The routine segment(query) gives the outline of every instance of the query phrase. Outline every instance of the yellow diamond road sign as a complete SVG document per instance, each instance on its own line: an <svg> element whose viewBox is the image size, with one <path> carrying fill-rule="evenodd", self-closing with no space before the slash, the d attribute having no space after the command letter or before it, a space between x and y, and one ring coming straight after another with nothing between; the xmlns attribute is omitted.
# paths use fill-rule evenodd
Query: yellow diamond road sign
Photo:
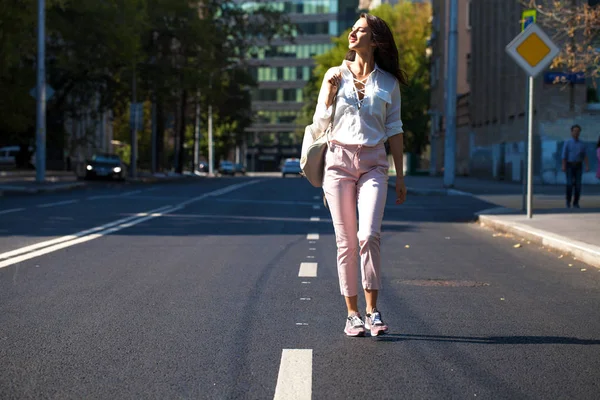
<svg viewBox="0 0 600 400"><path fill-rule="evenodd" d="M556 46L536 23L530 25L513 40L506 48L507 53L522 67L529 76L535 76L549 65L559 52L559 50Z"/></svg>

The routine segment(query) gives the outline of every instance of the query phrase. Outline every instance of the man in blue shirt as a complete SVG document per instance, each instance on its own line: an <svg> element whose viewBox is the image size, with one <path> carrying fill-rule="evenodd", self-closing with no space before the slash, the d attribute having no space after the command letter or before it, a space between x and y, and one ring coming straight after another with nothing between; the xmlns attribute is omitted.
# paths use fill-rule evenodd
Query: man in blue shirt
<svg viewBox="0 0 600 400"><path fill-rule="evenodd" d="M571 200L573 199L573 207L579 208L579 201L580 197L583 168L583 161L586 165L586 171L590 170L587 156L585 143L579 141L579 136L582 129L578 124L571 127L571 134L572 138L566 141L563 147L562 154L562 170L566 172L567 183L566 190L566 204L567 208L571 208ZM573 198L573 187L575 192Z"/></svg>

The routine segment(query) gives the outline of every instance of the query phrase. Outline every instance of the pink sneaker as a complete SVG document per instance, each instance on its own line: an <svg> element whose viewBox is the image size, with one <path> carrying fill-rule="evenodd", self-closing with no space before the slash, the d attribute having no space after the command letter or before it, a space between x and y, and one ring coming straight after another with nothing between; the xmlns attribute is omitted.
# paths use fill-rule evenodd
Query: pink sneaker
<svg viewBox="0 0 600 400"><path fill-rule="evenodd" d="M382 320L380 312L374 309L371 314L366 314L365 323L366 330L370 330L371 336L377 336L388 333L388 327Z"/></svg>
<svg viewBox="0 0 600 400"><path fill-rule="evenodd" d="M364 336L365 334L365 325L359 313L355 313L347 318L345 327L344 332L347 336L353 337Z"/></svg>

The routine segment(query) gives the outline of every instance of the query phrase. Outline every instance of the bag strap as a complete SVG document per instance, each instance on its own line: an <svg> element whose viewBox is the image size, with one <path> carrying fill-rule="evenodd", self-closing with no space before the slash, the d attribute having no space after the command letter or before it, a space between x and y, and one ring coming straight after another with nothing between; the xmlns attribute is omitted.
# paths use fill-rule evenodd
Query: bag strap
<svg viewBox="0 0 600 400"><path fill-rule="evenodd" d="M330 141L329 136L333 129L333 124L334 122L336 109L337 99L339 92L341 84L339 85L337 89L336 94L335 94L332 106L332 110L330 123L326 131L328 148L330 143Z"/></svg>

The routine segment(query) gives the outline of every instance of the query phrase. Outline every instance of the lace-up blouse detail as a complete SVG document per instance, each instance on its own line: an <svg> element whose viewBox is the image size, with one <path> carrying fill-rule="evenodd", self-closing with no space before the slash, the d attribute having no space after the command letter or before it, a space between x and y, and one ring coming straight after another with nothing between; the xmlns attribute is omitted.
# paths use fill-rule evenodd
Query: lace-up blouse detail
<svg viewBox="0 0 600 400"><path fill-rule="evenodd" d="M401 103L399 84L395 77L376 66L369 76L361 80L355 78L348 66L348 61L344 61L339 68L342 76L337 98L335 115L331 116L333 107L327 107L322 103L318 103L312 121L319 129L325 130L333 117L333 129L331 133L332 140L345 144L369 146L375 146L385 141L390 137L403 132L400 113ZM358 89L357 85L363 87Z"/></svg>

